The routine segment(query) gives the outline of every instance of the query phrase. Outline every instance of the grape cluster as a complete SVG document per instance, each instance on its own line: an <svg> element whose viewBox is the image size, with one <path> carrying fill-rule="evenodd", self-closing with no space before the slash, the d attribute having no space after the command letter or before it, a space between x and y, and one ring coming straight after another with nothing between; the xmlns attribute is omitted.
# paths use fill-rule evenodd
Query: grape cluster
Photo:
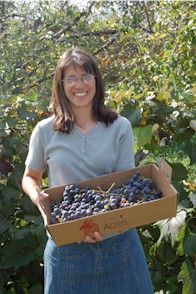
<svg viewBox="0 0 196 294"><path fill-rule="evenodd" d="M111 186L108 191L98 190L93 189L90 187L86 187L85 189L81 189L80 185L67 185L63 193L63 197L59 201L52 204L51 222L52 224L60 222L64 222L77 219L88 216L94 215L100 213L125 207L129 207L138 203L150 201L160 198L162 196L162 192L155 189L155 186L152 180L143 176L141 176L138 170L131 178L127 180L125 184L120 184L116 187Z"/></svg>

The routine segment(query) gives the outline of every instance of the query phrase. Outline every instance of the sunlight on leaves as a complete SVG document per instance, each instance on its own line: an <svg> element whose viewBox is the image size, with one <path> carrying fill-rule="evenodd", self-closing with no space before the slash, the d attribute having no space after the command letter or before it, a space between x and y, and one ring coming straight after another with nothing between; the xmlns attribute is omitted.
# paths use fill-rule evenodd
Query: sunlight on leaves
<svg viewBox="0 0 196 294"><path fill-rule="evenodd" d="M159 238L157 242L157 244L160 244L163 239L170 240L173 246L175 242L179 232L180 228L184 225L186 216L186 211L182 210L181 210L177 212L176 217L173 217L173 218L160 221L157 222L153 225L157 225L159 228L161 233Z"/></svg>

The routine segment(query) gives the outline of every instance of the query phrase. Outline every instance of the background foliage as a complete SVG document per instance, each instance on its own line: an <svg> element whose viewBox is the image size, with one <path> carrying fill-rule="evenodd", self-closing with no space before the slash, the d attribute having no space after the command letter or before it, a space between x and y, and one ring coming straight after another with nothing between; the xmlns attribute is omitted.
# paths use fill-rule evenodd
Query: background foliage
<svg viewBox="0 0 196 294"><path fill-rule="evenodd" d="M43 292L43 267L42 258L46 240L45 230L38 212L27 196L22 193L21 182L30 134L38 121L49 115L47 110L50 100L52 80L57 61L64 51L73 46L83 47L93 55L98 62L106 83L107 97L107 104L117 110L132 122L136 142L135 147L136 165L142 165L154 161L161 156L167 160L173 169L172 182L180 194L176 218L158 222L138 229L147 258L155 292L177 294L196 294L195 258L196 254L195 167L195 89L195 3L190 1L152 1L148 2L136 1L90 1L83 5L77 6L68 1L0 1L1 22L0 31L1 44L0 81L0 220L0 293L35 294ZM43 187L47 186L47 177L42 182Z"/></svg>

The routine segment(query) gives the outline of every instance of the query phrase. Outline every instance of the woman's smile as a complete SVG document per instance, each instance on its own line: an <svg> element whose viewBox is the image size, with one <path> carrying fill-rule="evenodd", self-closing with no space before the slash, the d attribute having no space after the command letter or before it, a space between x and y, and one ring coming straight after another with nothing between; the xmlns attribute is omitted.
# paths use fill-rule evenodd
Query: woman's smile
<svg viewBox="0 0 196 294"><path fill-rule="evenodd" d="M77 96L81 97L87 95L88 92L78 92L76 93L72 93L76 96Z"/></svg>

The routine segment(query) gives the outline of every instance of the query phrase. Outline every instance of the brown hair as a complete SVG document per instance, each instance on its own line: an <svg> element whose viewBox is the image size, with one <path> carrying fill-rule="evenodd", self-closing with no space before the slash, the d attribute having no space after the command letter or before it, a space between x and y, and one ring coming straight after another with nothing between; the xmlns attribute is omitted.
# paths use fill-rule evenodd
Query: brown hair
<svg viewBox="0 0 196 294"><path fill-rule="evenodd" d="M96 78L96 91L95 95L93 99L93 116L99 121L103 122L107 125L111 124L117 117L117 113L108 108L104 103L105 99L105 94L104 83L100 72L96 63L90 55L83 50L79 48L75 48L67 51L62 55L57 65L54 76L52 92L51 103L51 109L55 116L54 121L54 129L63 132L70 133L74 125L75 118L68 100L65 94L62 80L63 81L65 73L66 68L71 64L75 66L80 66L84 68L87 73L93 74Z"/></svg>

